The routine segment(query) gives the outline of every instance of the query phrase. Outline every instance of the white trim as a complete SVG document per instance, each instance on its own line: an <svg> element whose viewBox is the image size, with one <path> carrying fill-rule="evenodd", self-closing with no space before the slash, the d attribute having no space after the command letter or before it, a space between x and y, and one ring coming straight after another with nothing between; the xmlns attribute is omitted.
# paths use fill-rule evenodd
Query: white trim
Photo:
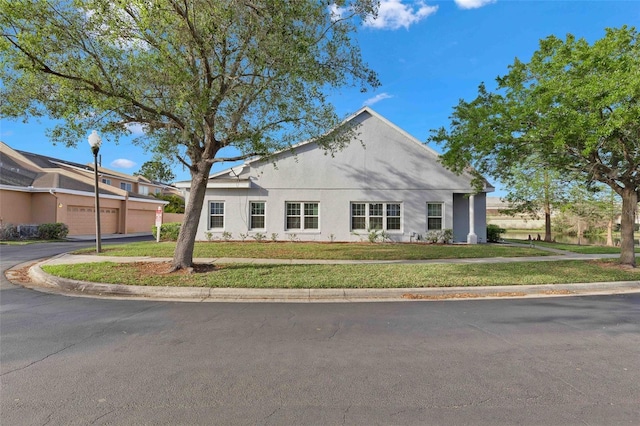
<svg viewBox="0 0 640 426"><path fill-rule="evenodd" d="M446 215L445 209L446 203L443 201L426 201L425 205L426 209L425 214L426 212L425 231L427 232L448 229L445 225L445 221ZM429 204L437 204L441 205L441 213L440 217L441 221L441 229L429 229L429 217L430 219L428 207ZM437 218L437 216L432 216L433 218Z"/></svg>
<svg viewBox="0 0 640 426"><path fill-rule="evenodd" d="M95 197L95 193L75 190L56 188L45 188L23 187L19 187L0 184L0 190L6 190L18 192L35 193L58 193L91 197ZM107 199L126 200L136 202L169 205L168 201L161 200L157 199L158 200L141 199L133 197L128 198L124 196L104 194L100 193L100 199Z"/></svg>
<svg viewBox="0 0 640 426"><path fill-rule="evenodd" d="M226 202L223 200L208 200L208 210L207 215L208 219L207 224L207 231L212 231L219 232L224 231L226 223ZM211 212L211 206L213 203L222 204L223 208L223 212L222 215L216 214L214 216ZM212 216L218 217L222 216L223 223L223 227L211 227L211 220Z"/></svg>

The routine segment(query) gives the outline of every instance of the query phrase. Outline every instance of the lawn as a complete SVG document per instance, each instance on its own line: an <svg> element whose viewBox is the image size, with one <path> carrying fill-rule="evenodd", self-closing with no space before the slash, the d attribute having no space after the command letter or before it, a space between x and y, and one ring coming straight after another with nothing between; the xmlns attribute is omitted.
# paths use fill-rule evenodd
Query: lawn
<svg viewBox="0 0 640 426"><path fill-rule="evenodd" d="M372 243L312 243L290 242L197 242L194 251L194 258L253 258L351 260L413 260L500 257L546 256L552 253L530 247L514 247L502 244L460 245L445 245ZM165 257L174 257L175 242L141 242L123 245L103 247L103 254L113 256L135 257L140 256ZM93 249L86 249L75 252L79 254L91 253Z"/></svg>
<svg viewBox="0 0 640 426"><path fill-rule="evenodd" d="M624 281L640 279L640 273L619 268L616 261L595 261L524 262L497 264L374 264L340 265L286 265L234 264L208 265L197 268L203 272L190 273L161 273L169 268L169 264L133 263L121 263L106 262L71 265L47 265L43 267L45 272L62 277L85 281L148 286L174 286L236 288L398 288L554 284L579 282Z"/></svg>
<svg viewBox="0 0 640 426"><path fill-rule="evenodd" d="M582 245L562 243L552 243L541 241L534 241L510 239L504 241L509 242L523 244L533 244L534 246L550 248L582 254L620 254L620 247L613 247L597 245ZM637 248L635 252L638 252Z"/></svg>

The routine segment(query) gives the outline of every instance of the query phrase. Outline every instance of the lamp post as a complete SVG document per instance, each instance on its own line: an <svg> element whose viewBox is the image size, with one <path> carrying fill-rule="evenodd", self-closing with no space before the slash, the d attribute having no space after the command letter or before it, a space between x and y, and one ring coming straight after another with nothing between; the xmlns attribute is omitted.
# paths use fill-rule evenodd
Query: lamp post
<svg viewBox="0 0 640 426"><path fill-rule="evenodd" d="M98 163L97 159L99 150L101 145L101 139L96 130L93 130L88 139L89 144L94 157L95 198L95 208L96 230L96 252L99 253L101 252L101 240L100 217L99 192L98 179Z"/></svg>

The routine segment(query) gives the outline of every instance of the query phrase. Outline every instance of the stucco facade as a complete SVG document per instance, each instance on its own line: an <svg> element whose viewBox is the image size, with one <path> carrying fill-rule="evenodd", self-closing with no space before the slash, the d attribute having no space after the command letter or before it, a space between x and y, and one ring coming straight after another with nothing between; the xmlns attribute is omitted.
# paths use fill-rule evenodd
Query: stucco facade
<svg viewBox="0 0 640 426"><path fill-rule="evenodd" d="M224 233L230 233L233 239L239 239L241 234L252 236L261 233L268 239L275 233L278 240L325 241L366 241L370 228L382 229L394 241L410 242L425 236L430 230L453 229L454 241L467 241L473 227L473 237L480 242L486 241L485 192L472 196L471 176L453 174L439 163L438 154L370 109L365 107L349 119L359 123L357 139L332 157L313 142L304 143L277 156L275 162L257 159L210 177L197 235L197 240L206 240L208 232L212 237L222 238ZM188 189L187 182L177 184ZM475 219L470 222L470 211ZM489 185L485 191L494 190Z"/></svg>

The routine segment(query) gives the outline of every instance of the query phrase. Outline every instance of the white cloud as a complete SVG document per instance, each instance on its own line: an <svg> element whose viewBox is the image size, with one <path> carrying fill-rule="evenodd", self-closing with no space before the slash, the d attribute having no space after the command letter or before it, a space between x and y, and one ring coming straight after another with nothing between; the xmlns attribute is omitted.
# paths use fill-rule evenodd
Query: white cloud
<svg viewBox="0 0 640 426"><path fill-rule="evenodd" d="M420 21L433 14L438 10L438 6L428 6L424 1L417 1L410 4L404 4L402 0L381 0L378 12L378 16L374 19L368 19L364 22L364 26L376 29L386 29L395 30L403 27L407 29L412 25Z"/></svg>
<svg viewBox="0 0 640 426"><path fill-rule="evenodd" d="M393 96L385 92L386 93L380 93L375 96L364 101L363 104L365 106L369 106L374 104L382 100L392 98Z"/></svg>
<svg viewBox="0 0 640 426"><path fill-rule="evenodd" d="M130 160L126 159L117 159L110 163L111 167L128 169L132 168L136 166L136 163Z"/></svg>
<svg viewBox="0 0 640 426"><path fill-rule="evenodd" d="M125 124L125 126L132 134L136 136L140 136L145 134L144 128L145 130L145 128L142 124L138 123L127 123L129 124Z"/></svg>
<svg viewBox="0 0 640 426"><path fill-rule="evenodd" d="M492 3L494 3L498 0L454 0L458 7L462 9L472 9L479 8Z"/></svg>

